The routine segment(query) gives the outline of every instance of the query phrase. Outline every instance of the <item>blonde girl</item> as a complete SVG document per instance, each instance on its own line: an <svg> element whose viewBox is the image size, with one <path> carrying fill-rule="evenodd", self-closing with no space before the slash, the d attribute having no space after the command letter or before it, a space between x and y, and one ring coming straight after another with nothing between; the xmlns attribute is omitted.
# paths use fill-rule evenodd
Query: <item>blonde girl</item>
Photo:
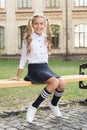
<svg viewBox="0 0 87 130"><path fill-rule="evenodd" d="M33 17L29 19L24 38L23 42L22 51L20 62L18 69L17 76L11 79L15 80L19 80L21 75L22 71L23 70L26 63L28 60L28 72L24 80L29 81L36 84L37 83L42 83L47 84L46 87L45 87L37 98L36 100L29 104L27 111L26 116L27 121L31 123L33 120L36 112L40 104L49 96L54 92L53 98L52 99L48 104L51 109L53 112L55 116L60 117L62 116L58 106L59 99L60 99L64 91L65 86L65 82L63 80L60 76L56 74L51 70L50 69L48 65L48 55L51 50L51 35L49 23L48 19L41 15L34 15ZM47 33L46 35L43 33L45 28L47 28Z"/></svg>

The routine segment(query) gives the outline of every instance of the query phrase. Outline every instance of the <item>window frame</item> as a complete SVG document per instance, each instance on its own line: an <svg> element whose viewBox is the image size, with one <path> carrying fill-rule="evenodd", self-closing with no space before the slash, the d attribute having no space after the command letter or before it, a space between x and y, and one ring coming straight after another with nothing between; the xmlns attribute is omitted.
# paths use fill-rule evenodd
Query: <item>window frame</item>
<svg viewBox="0 0 87 130"><path fill-rule="evenodd" d="M2 26L0 26L0 49L4 49L5 47L5 28Z"/></svg>
<svg viewBox="0 0 87 130"><path fill-rule="evenodd" d="M75 47L79 48L86 47L87 47L87 43L86 45L87 41L87 37L86 39L87 33L86 29L87 31L86 27L87 29L87 24L82 23L80 24L75 25L74 28L74 37ZM77 30L76 32L76 27L77 25ZM83 27L84 28L81 27L82 25ZM83 30L82 31L82 29L83 29Z"/></svg>
<svg viewBox="0 0 87 130"><path fill-rule="evenodd" d="M60 7L60 1L57 0L49 0L49 2L47 0L45 0L45 6L46 8L57 8ZM59 2L59 4L57 5L57 2ZM47 4L47 3L49 3ZM53 4L55 4L53 5ZM52 2L53 2L53 3ZM48 5L49 4L49 5Z"/></svg>
<svg viewBox="0 0 87 130"><path fill-rule="evenodd" d="M51 24L52 37L52 42L53 46L52 47L53 49L57 49L60 48L60 25L55 24ZM54 28L58 29L59 30L54 30L56 29ZM52 29L53 27L54 29ZM56 42L57 42L57 43L56 44Z"/></svg>
<svg viewBox="0 0 87 130"><path fill-rule="evenodd" d="M0 9L4 9L5 7L5 0L0 0Z"/></svg>
<svg viewBox="0 0 87 130"><path fill-rule="evenodd" d="M74 0L74 6L77 7L87 7L87 0ZM82 1L82 5L81 3ZM77 2L77 3L76 4L76 2Z"/></svg>
<svg viewBox="0 0 87 130"><path fill-rule="evenodd" d="M23 38L25 30L27 26L25 25L21 25L23 26L19 26L18 29L18 49L21 49L22 47Z"/></svg>
<svg viewBox="0 0 87 130"><path fill-rule="evenodd" d="M26 3L25 0L18 0L18 9L23 9L30 8L31 10L32 6L32 0L26 0ZM29 1L31 1L30 5L29 6ZM25 4L26 4L26 5L25 6Z"/></svg>

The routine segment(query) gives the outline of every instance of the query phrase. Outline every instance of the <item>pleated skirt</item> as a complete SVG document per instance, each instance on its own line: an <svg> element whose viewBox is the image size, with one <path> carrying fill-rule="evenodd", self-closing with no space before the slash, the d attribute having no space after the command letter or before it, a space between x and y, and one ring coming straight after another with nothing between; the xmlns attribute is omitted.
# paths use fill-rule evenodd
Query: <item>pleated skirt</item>
<svg viewBox="0 0 87 130"><path fill-rule="evenodd" d="M28 67L28 73L24 78L25 81L30 81L35 84L40 84L38 83L42 84L40 83L45 83L47 80L51 78L51 77L60 78L60 76L54 73L49 67L47 63L35 64L37 63L33 64L29 64Z"/></svg>

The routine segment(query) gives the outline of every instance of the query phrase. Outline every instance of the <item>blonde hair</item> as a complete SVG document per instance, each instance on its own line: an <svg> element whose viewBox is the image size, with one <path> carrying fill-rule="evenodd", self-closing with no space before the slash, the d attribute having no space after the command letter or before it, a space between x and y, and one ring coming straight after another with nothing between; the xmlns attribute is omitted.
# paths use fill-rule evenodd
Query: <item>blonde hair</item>
<svg viewBox="0 0 87 130"><path fill-rule="evenodd" d="M49 22L48 18L47 20L43 15L34 15L33 17L29 19L27 27L25 32L24 37L25 38L27 42L26 41L27 49L27 54L30 54L31 49L30 44L32 40L31 36L32 32L32 26L31 25L34 21L36 17L42 17L45 21L46 23L47 21L47 33L46 42L48 42L48 52L52 51L51 50L51 45L52 47L51 40L51 32Z"/></svg>

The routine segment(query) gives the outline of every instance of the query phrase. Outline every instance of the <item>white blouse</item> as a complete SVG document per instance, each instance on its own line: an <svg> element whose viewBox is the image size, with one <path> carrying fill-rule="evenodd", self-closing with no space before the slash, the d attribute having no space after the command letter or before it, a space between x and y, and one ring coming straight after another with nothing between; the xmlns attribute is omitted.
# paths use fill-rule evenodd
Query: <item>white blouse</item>
<svg viewBox="0 0 87 130"><path fill-rule="evenodd" d="M23 69L27 61L28 61L28 64L41 63L48 63L48 52L47 45L45 37L46 36L42 34L41 36L40 34L40 36L35 33L33 33L31 34L32 40L32 41L30 45L31 47L31 51L29 55L27 55L27 53L26 40L23 41L23 44L21 57L19 67L21 69Z"/></svg>

